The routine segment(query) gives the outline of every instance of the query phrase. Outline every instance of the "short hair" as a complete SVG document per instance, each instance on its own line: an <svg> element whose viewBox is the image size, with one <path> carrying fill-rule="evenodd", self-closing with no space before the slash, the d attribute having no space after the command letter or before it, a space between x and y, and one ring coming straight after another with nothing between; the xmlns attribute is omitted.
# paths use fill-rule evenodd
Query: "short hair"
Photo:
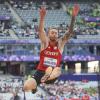
<svg viewBox="0 0 100 100"><path fill-rule="evenodd" d="M50 30L54 30L53 29L57 30L58 33L58 29L54 27L49 27L48 29L48 33Z"/></svg>
<svg viewBox="0 0 100 100"><path fill-rule="evenodd" d="M58 29L57 27L56 27L49 27L48 30L53 29L59 30Z"/></svg>

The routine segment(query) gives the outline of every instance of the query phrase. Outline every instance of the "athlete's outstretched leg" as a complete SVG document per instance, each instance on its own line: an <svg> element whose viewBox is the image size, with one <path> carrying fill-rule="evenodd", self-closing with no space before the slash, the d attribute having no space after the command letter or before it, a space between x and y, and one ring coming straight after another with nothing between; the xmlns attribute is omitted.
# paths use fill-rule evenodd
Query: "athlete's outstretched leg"
<svg viewBox="0 0 100 100"><path fill-rule="evenodd" d="M35 79L33 78L29 78L31 79L26 80L24 84L23 90L25 91L29 91L36 90L37 86L37 83Z"/></svg>
<svg viewBox="0 0 100 100"><path fill-rule="evenodd" d="M61 68L59 67L55 67L52 72L50 76L47 81L56 79L57 78L61 75Z"/></svg>
<svg viewBox="0 0 100 100"><path fill-rule="evenodd" d="M53 80L57 78L61 75L61 68L60 67L56 67L53 69L52 67L48 67L46 71L44 76L42 77L41 82L43 83L48 81Z"/></svg>
<svg viewBox="0 0 100 100"><path fill-rule="evenodd" d="M45 72L44 76L41 78L41 82L44 83L50 76L53 70L53 68L52 67L48 67Z"/></svg>

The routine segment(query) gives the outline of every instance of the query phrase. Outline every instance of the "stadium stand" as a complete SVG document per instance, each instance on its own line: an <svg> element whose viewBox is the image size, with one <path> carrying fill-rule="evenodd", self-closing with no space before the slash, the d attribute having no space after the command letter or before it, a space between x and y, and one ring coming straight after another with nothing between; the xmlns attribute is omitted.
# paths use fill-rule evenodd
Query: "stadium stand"
<svg viewBox="0 0 100 100"><path fill-rule="evenodd" d="M55 99L62 100L79 100L86 95L91 99L89 100L99 100L98 87L97 81L92 80L90 81L86 80L78 81L77 82L72 80L60 80L56 81L53 85L47 85L41 84L38 88L39 91L35 94L30 93L32 92L27 92L24 94L22 90L23 84L22 76L18 77L6 75L7 76L2 76L1 73L5 74L7 69L5 70L6 66L10 71L13 70L13 74L15 72L16 68L14 67L16 64L11 66L7 63L14 63L10 61L18 61L19 66L17 66L17 67L26 65L25 66L27 71L23 74L24 73L20 73L23 75L29 73L28 70L30 69L32 70L36 68L36 63L38 63L39 59L40 42L37 42L39 38L38 34L39 14L39 9L41 6L45 6L47 10L47 14L45 20L45 31L48 32L49 27L54 27L58 29L59 33L59 37L63 35L65 33L69 26L72 8L73 4L75 4L75 2L66 2L65 0L61 0L53 1L49 2L45 0L41 1L37 0L29 0L31 1L23 0L7 0L6 2L0 3L0 61L6 61L6 65L1 62L0 62L0 99L3 100L12 100L10 99L14 97L14 95L17 88L18 96L22 98L20 99L22 100L26 98L26 100L57 100ZM85 65L88 61L95 60L100 60L100 43L98 42L94 44L92 44L92 42L87 43L87 39L89 41L95 41L100 40L100 4L98 3L94 3L88 2L82 1L84 2L77 2L80 6L80 11L76 21L75 28L74 27L75 35L68 42L68 43L65 47L64 53L63 54L64 58L62 62L63 70L64 70L63 74L70 72L71 74L75 73L75 68L74 70L75 65L71 64L73 65L67 66L66 64L67 63L73 63L72 61L78 61L76 62L84 61L80 64L85 63L81 66L84 67L80 73L82 72L83 74L88 72L88 73L93 74L94 73L98 74L99 72L99 63L96 70L94 69L93 68L91 72L89 72L91 70ZM86 40L82 45L82 41L80 44L80 39L81 41ZM72 76L73 78L73 75L66 76L66 78L68 78ZM22 63L22 65L20 61L24 61ZM27 40L25 41L23 43L23 40ZM29 61L27 60L31 61L33 62L27 62ZM66 69L66 65L67 67L68 69L69 70ZM72 66L74 68L71 70ZM82 74L79 76L81 77ZM11 41L8 40L13 40ZM73 43L75 42L76 44Z"/></svg>
<svg viewBox="0 0 100 100"><path fill-rule="evenodd" d="M2 4L1 4L0 8L4 10L2 10L0 11L1 15L6 14L5 16L9 16L7 15L14 17L11 10L9 9L10 7L8 6L10 5L11 7L14 11L24 23L23 29L19 24L19 26L15 23L14 18L12 18L14 24L10 27L12 27L12 29L19 39L34 39L39 37L37 35L38 33L37 29L38 31L39 17L39 8L41 5L46 7L47 11L47 14L45 20L45 27L47 31L49 27L54 27L58 28L60 35L64 35L62 34L65 33L67 27L70 22L70 16L72 7L74 3L68 3L70 4L63 2L53 2L49 3L44 1L42 2L31 1L29 2L25 1L27 2L22 1L10 0L9 3L9 5L7 4L6 5ZM80 11L78 16L77 18L75 30L78 39L82 38L81 39L87 38L85 36L81 38L80 34L81 35L94 35L89 39L94 39L98 37L100 30L100 29L97 29L98 25L99 25L98 22L88 22L84 21L84 17L98 17L100 15L99 8L99 4L95 3L79 3L80 7ZM67 10L63 8L65 7L62 6L67 6ZM95 38L94 36L95 34Z"/></svg>
<svg viewBox="0 0 100 100"><path fill-rule="evenodd" d="M23 82L22 77L16 76L12 76L10 75L6 76L4 75L0 77L0 98L2 98L2 100L12 100L14 99L10 99L14 97L13 93L18 93L18 95L21 99L22 100L25 98L27 100L42 100L40 99L47 100L52 100L50 99L56 100L56 98L60 99L61 100L70 99L70 100L74 99L76 100L76 99L80 100L82 98L86 95L91 99L88 100L94 100L98 98L98 83L95 81L86 81L88 80L79 81L75 82L77 81L68 80L64 81L62 80L58 80L53 84L47 85L41 84L39 88L38 86L38 92L35 94L30 93L32 92L27 92L24 94L22 90Z"/></svg>
<svg viewBox="0 0 100 100"><path fill-rule="evenodd" d="M90 99L88 100L93 100L98 97L97 92L96 94L97 91L94 92L96 93L89 95L91 94L84 89L86 88L90 89L95 87L96 86L92 87L91 88L90 83L92 86L92 82L88 82L86 83L82 82L67 81L60 81L58 82L54 83L56 84L48 85L44 85L45 90L55 98L56 98L57 95L59 99L63 99L64 100L64 98L69 99L76 99L74 100L79 99L77 100L83 99L81 98L85 95L89 96ZM94 81L95 85L96 85L96 84ZM98 89L96 88L95 88L96 90ZM80 84L81 83L81 86Z"/></svg>
<svg viewBox="0 0 100 100"><path fill-rule="evenodd" d="M22 1L11 0L7 3L1 4L0 8L1 8L0 12L3 17L3 13L5 13L11 17L10 21L4 22L6 21L1 21L1 30L0 39L5 40L3 39L16 40L33 40L38 39L38 33L39 15L39 9L41 5L43 5L45 6L47 10L47 14L45 20L45 28L46 32L48 32L48 28L53 26L57 28L59 32L59 36L62 36L66 31L67 28L68 30L68 25L70 21L70 17L72 6L74 3L74 2L67 4L64 2L53 2L49 3L45 1L41 2L32 1L28 2ZM78 40L76 41L83 40L91 40L95 41L96 40L94 39L99 40L100 36L100 29L99 29L95 27L96 21L95 23L85 22L83 18L85 16L91 16L96 15L94 16L98 17L99 13L93 13L99 9L99 4L95 3L93 3L95 4L79 2L80 7L80 11L76 21L75 30L75 36L73 36L73 40L71 41ZM76 52L73 47L71 51L70 49L70 53L68 52L63 53L71 55L74 54L78 55L77 54L81 55L81 54L85 55L89 54L90 55L95 54L89 50L89 47L80 47L81 49L81 51L76 50ZM24 23L26 25L21 26L15 19L11 9L15 10L14 11ZM19 54L30 54L30 55L34 53L29 53L29 52L27 49L24 53L23 51L22 53L23 49L21 50L15 50L17 51L12 50L16 53L15 54L21 55ZM8 24L10 25L8 29L5 28L6 23L10 23ZM83 15L84 11L86 14ZM65 8L67 7L67 12ZM77 49L77 45L75 48ZM99 50L100 49L96 50L99 51ZM78 47L79 49L79 46Z"/></svg>

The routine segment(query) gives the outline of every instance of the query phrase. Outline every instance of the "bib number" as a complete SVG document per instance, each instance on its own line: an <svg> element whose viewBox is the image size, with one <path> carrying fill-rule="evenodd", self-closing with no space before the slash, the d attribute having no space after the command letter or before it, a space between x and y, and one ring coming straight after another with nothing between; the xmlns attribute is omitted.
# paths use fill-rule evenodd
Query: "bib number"
<svg viewBox="0 0 100 100"><path fill-rule="evenodd" d="M56 67L57 63L57 59L45 57L44 60L44 65L51 66L52 67Z"/></svg>

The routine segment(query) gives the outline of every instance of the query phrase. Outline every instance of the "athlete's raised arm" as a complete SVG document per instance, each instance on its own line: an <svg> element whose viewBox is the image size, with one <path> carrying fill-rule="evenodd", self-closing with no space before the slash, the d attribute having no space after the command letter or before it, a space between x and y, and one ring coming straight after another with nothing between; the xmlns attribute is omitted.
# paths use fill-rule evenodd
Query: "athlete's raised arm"
<svg viewBox="0 0 100 100"><path fill-rule="evenodd" d="M40 12L40 16L39 29L39 37L41 41L41 42L45 43L47 41L47 37L45 32L44 29L44 21L46 13L46 9L43 7L41 7Z"/></svg>
<svg viewBox="0 0 100 100"><path fill-rule="evenodd" d="M72 12L71 23L68 30L67 31L64 35L64 36L60 38L61 42L62 40L61 45L64 45L73 34L74 34L73 29L75 23L75 19L79 11L79 6L78 5L74 5Z"/></svg>

